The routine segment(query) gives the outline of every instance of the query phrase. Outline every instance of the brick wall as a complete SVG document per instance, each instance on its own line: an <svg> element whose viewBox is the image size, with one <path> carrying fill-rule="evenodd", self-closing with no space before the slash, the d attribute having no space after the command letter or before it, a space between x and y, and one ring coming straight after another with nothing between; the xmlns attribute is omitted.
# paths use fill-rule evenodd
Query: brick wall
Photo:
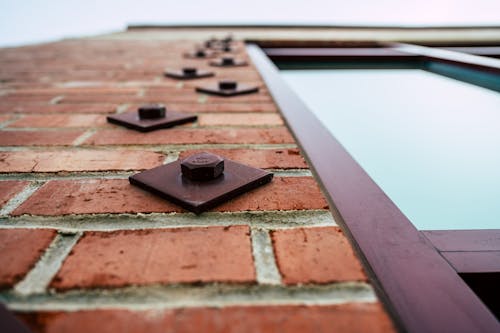
<svg viewBox="0 0 500 333"><path fill-rule="evenodd" d="M194 41L146 41L71 40L57 43L0 50L0 277L0 299L36 332L278 332L389 332L393 328L348 241L329 213L327 204L254 66L233 69L213 68L218 78L233 78L258 85L262 88L258 94L229 98L216 97L195 93L193 87L201 82L213 82L213 78L182 83L162 76L163 68L205 64L205 60L186 60L181 57L182 52L193 48ZM241 196L199 216L130 185L127 178L135 172L171 162L197 151L211 151L237 161L273 171L275 176L271 183ZM143 102L164 102L168 109L196 113L198 122L149 133L140 133L106 123L106 114L133 110ZM246 57L243 43L239 43L239 56Z"/></svg>

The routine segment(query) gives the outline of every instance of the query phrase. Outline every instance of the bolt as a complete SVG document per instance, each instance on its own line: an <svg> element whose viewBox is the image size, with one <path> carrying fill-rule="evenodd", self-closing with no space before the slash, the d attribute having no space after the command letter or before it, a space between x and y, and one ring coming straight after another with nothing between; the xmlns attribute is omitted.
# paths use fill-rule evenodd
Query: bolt
<svg viewBox="0 0 500 333"><path fill-rule="evenodd" d="M149 119L164 118L166 113L166 107L162 104L149 104L145 105L142 105L138 110L139 118L142 119Z"/></svg>
<svg viewBox="0 0 500 333"><path fill-rule="evenodd" d="M226 43L229 43L233 41L233 38L231 34L230 34L226 36L222 41Z"/></svg>
<svg viewBox="0 0 500 333"><path fill-rule="evenodd" d="M231 46L228 44L224 44L223 47L223 51L226 52L231 52L232 50Z"/></svg>
<svg viewBox="0 0 500 333"><path fill-rule="evenodd" d="M185 159L181 162L181 169L183 176L184 176L191 180L206 181L214 179L218 177L223 173L224 169L224 159L217 155L206 152L202 152L190 156Z"/></svg>
<svg viewBox="0 0 500 333"><path fill-rule="evenodd" d="M237 82L232 80L221 80L223 81L219 81L219 89L222 90L233 90L237 88Z"/></svg>
<svg viewBox="0 0 500 333"><path fill-rule="evenodd" d="M197 71L198 70L194 67L184 67L182 70L184 75L188 76L192 76L196 75Z"/></svg>
<svg viewBox="0 0 500 333"><path fill-rule="evenodd" d="M195 54L196 57L201 57L199 58L206 57L206 53L205 50L201 49L198 49Z"/></svg>
<svg viewBox="0 0 500 333"><path fill-rule="evenodd" d="M233 65L234 63L234 58L232 57L222 57L222 65Z"/></svg>

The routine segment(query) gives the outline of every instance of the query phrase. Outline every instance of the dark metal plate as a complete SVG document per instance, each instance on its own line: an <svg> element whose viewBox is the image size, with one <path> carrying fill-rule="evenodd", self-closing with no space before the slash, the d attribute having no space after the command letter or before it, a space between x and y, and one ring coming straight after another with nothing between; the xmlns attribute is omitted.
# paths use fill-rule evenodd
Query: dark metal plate
<svg viewBox="0 0 500 333"><path fill-rule="evenodd" d="M236 67L247 66L248 64L246 61L237 59L234 59L234 62L230 64L224 64L222 59L217 59L209 62L209 63L211 66L222 67Z"/></svg>
<svg viewBox="0 0 500 333"><path fill-rule="evenodd" d="M237 89L225 90L221 90L218 83L213 84L207 85L199 87L196 87L196 91L203 93L215 95L228 97L233 96L247 94L259 92L259 88L256 86L251 86L246 84L242 84L238 83Z"/></svg>
<svg viewBox="0 0 500 333"><path fill-rule="evenodd" d="M181 172L180 161L174 162L139 173L129 177L130 183L162 197L191 211L198 214L227 201L239 195L269 182L273 179L273 174L264 170L247 166L230 160L225 159L225 166L224 173L216 179L205 181L192 181L183 176Z"/></svg>
<svg viewBox="0 0 500 333"><path fill-rule="evenodd" d="M199 70L194 74L188 75L190 74L186 74L181 70L168 70L163 74L167 77L178 79L186 80L193 79L210 77L215 76L213 72L203 70Z"/></svg>
<svg viewBox="0 0 500 333"><path fill-rule="evenodd" d="M4 305L0 303L0 332L11 333L31 333L31 330L28 329L27 326L11 313Z"/></svg>
<svg viewBox="0 0 500 333"><path fill-rule="evenodd" d="M196 115L181 113L177 112L167 111L166 117L162 118L154 119L140 119L138 113L134 111L120 114L111 115L107 117L108 122L123 126L125 127L143 132L153 131L159 129L172 127L184 123L196 121L197 117Z"/></svg>

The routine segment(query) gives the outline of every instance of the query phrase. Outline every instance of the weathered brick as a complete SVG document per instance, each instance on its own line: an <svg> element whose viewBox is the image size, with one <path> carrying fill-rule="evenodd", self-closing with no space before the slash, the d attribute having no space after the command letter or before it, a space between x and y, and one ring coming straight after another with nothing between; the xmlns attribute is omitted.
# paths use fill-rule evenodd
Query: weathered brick
<svg viewBox="0 0 500 333"><path fill-rule="evenodd" d="M190 308L139 311L117 310L94 310L70 312L17 313L19 317L35 331L40 333L87 332L99 332L103 333L120 332L147 332L151 333L170 332L182 333L201 332L226 333L251 333L256 332L267 333L276 332L299 333L320 333L333 332L356 333L362 332L381 333L390 333L396 331L379 303L348 303L346 304L317 306L290 305L284 306L235 306L219 308Z"/></svg>
<svg viewBox="0 0 500 333"><path fill-rule="evenodd" d="M114 103L117 104L139 102L145 101L145 98L135 95L130 95L126 94L122 95L112 95L90 94L85 95L67 95L63 96L59 102L61 105L68 104L94 103L100 104L101 103L110 104Z"/></svg>
<svg viewBox="0 0 500 333"><path fill-rule="evenodd" d="M148 169L162 164L165 157L160 154L152 152L109 150L94 150L86 149L84 150L30 151L14 152L0 152L0 172L49 172L72 171L102 171L125 170L139 170Z"/></svg>
<svg viewBox="0 0 500 333"><path fill-rule="evenodd" d="M85 114L73 115L66 114L58 115L51 114L49 115L27 115L12 123L7 127L16 128L57 128L80 127L89 127L104 126L107 124L106 117L102 115Z"/></svg>
<svg viewBox="0 0 500 333"><path fill-rule="evenodd" d="M179 157L181 159L188 157L189 155L204 151L210 152L238 162L260 168L273 169L299 169L308 168L305 160L301 157L298 149L259 150L237 149L212 149L206 150L190 150L182 152Z"/></svg>
<svg viewBox="0 0 500 333"><path fill-rule="evenodd" d="M363 280L367 280L358 259L356 258L350 245L347 239L338 227L319 227L315 228L307 228L280 230L272 231L272 237L278 266L281 273L283 282L287 284L308 283L324 283Z"/></svg>
<svg viewBox="0 0 500 333"><path fill-rule="evenodd" d="M38 88L24 89L19 89L8 94L8 96L24 97L33 96L53 96L76 95L137 95L140 89L136 88L123 88L101 87L79 87L77 88L46 88L42 89Z"/></svg>
<svg viewBox="0 0 500 333"><path fill-rule="evenodd" d="M0 145L7 146L21 146L66 145L71 145L73 141L84 133L84 130L66 130L62 131L0 131Z"/></svg>
<svg viewBox="0 0 500 333"><path fill-rule="evenodd" d="M143 133L130 130L120 130L116 129L110 130L100 130L86 141L85 144L98 145L111 145L120 144L124 145L139 144L221 144L228 143L251 144L273 144L294 143L293 139L287 129L283 127L266 129L254 128L220 129L172 129L158 130L153 132Z"/></svg>
<svg viewBox="0 0 500 333"><path fill-rule="evenodd" d="M129 184L128 180L120 179L90 179L88 180L53 180L48 182L37 191L26 201L14 211L13 215L31 214L36 215L56 215L101 213L180 212L185 211L178 206ZM328 206L317 185L312 177L275 177L271 183L244 194L214 209L218 211L293 210L316 209L326 209Z"/></svg>
<svg viewBox="0 0 500 333"><path fill-rule="evenodd" d="M275 113L271 114L267 113L258 114L248 113L241 114L204 114L200 115L198 119L198 123L202 126L276 126L283 125L283 121L280 116L281 115Z"/></svg>
<svg viewBox="0 0 500 333"><path fill-rule="evenodd" d="M0 181L0 207L1 207L24 188L28 183L27 181L17 181L11 180L13 181ZM2 163L3 162L1 156L0 159L0 163Z"/></svg>
<svg viewBox="0 0 500 333"><path fill-rule="evenodd" d="M106 104L102 103L98 104L59 104L51 105L20 102L21 103L0 103L0 113L48 113L99 113L104 114L116 112L118 105L116 104Z"/></svg>
<svg viewBox="0 0 500 333"><path fill-rule="evenodd" d="M103 232L89 232L84 235L66 259L50 286L60 289L107 287L118 287L128 285L140 285L156 283L184 283L221 281L230 282L255 282L255 275L251 247L250 234L248 226L232 226L230 227L213 227L181 228L158 230Z"/></svg>
<svg viewBox="0 0 500 333"><path fill-rule="evenodd" d="M43 103L47 104L57 95L49 96L42 96L38 95L32 96L33 95L23 96L17 96L3 95L5 96L0 96L0 103L15 103L30 102Z"/></svg>
<svg viewBox="0 0 500 333"><path fill-rule="evenodd" d="M0 229L0 288L9 288L22 279L35 264L41 255L50 244L57 233L53 230L35 229Z"/></svg>

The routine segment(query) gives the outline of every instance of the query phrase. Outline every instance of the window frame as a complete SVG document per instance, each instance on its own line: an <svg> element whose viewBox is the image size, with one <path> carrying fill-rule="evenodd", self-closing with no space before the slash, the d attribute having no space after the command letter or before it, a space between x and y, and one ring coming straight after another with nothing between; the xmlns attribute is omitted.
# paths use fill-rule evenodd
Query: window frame
<svg viewBox="0 0 500 333"><path fill-rule="evenodd" d="M266 84L286 123L319 182L330 204L330 209L336 220L342 227L362 262L377 293L387 308L399 330L411 332L500 332L500 324L495 317L422 232L417 229L330 133L283 80L271 59L291 61L344 61L346 65L365 60L377 63L400 61L402 65L408 63L442 75L448 76L499 91L500 87L492 86L488 78L500 74L500 60L482 57L445 50L406 44L381 45L364 51L346 48L311 48L311 43L305 48L283 48L283 43L277 43L281 49L262 49L257 43L247 43L247 52ZM266 41L266 48L273 44ZM450 67L460 70L449 71Z"/></svg>

